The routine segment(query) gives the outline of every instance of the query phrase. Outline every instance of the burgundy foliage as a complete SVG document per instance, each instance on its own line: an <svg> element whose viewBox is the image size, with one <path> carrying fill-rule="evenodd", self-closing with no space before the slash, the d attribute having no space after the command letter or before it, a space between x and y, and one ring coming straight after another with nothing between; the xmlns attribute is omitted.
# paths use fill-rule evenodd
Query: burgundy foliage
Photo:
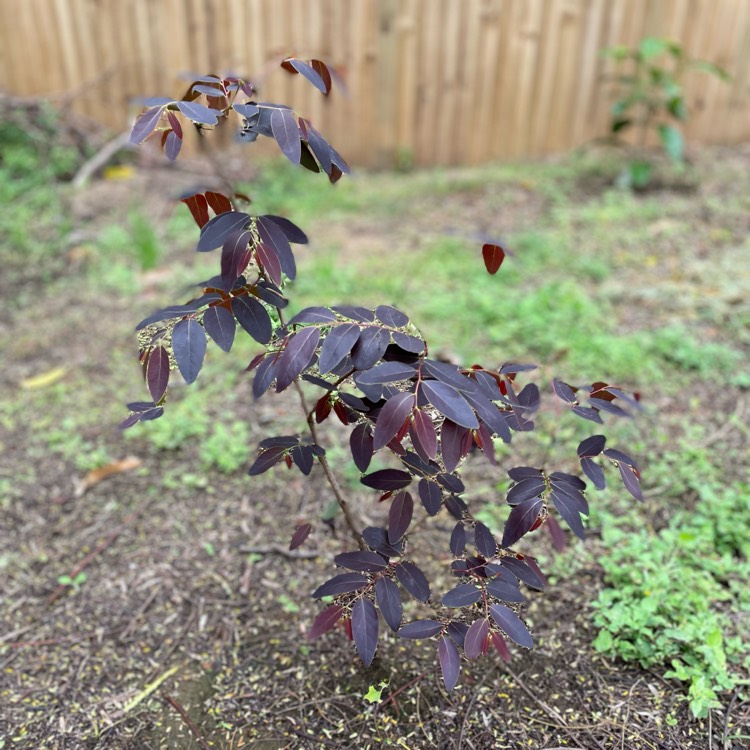
<svg viewBox="0 0 750 750"><path fill-rule="evenodd" d="M140 359L151 400L131 403L123 428L161 417L177 370L187 384L200 378L209 340L228 353L239 335L246 334L262 349L247 368L256 400L270 390L309 389L315 392L304 433L263 439L247 473L258 476L281 463L308 476L319 462L330 476L325 450L318 443L316 426L334 417L348 433L351 461L376 499L388 505L383 527L356 528L348 511L345 517L355 548L342 550L332 560L339 570L311 594L327 601L308 632L311 640L342 626L366 666L372 664L382 633L380 619L402 639L435 639L440 673L447 691L457 685L463 657L471 661L493 650L505 661L511 658L508 642L531 649L533 637L519 615L525 599L522 589L541 590L546 582L534 559L515 548L529 534L545 524L555 549L562 549L567 534L562 523L583 540L589 511L586 481L569 471L578 470L598 490L606 486L605 467L611 464L630 495L642 500L639 469L629 454L608 446L604 434L585 436L564 467L505 466L510 482L502 506L508 505L503 528L492 528L472 514L459 470L472 451L496 465L495 440L511 444L514 433L533 431L538 410L548 406L579 425L632 416L640 409L639 396L603 382L578 387L554 378L544 397L536 380L520 384L536 366L511 362L502 365L461 367L429 356L428 344L405 313L387 304L371 310L359 306L309 307L286 320L286 284L297 276L293 246L307 243L305 232L285 217L247 213L247 196L210 190L181 196L199 229L197 252L219 251L217 275L199 285L202 291L186 303L160 309L139 322ZM309 122L289 107L256 100L256 87L241 78L208 75L192 83L182 99L152 98L136 121L130 139L135 145L156 136L169 159L177 158L191 123L203 132L235 119L243 141L252 142L260 136L274 140L286 158L312 172L323 172L332 183L349 171L346 162ZM328 95L337 76L325 62L288 57L281 67ZM446 531L444 548L421 550L411 542L415 527L433 515ZM340 522L328 516L301 521L291 533L290 551ZM440 565L446 565L456 582L434 596L426 573ZM481 249L487 272L496 274L507 254L499 245L488 243ZM417 609L421 617L405 622L405 611ZM369 471L375 453L377 470Z"/></svg>

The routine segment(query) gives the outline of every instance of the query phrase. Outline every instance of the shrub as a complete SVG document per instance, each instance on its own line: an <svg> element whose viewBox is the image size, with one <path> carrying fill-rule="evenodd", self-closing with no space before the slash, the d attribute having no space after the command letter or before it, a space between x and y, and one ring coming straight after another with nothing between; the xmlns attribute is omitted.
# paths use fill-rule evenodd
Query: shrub
<svg viewBox="0 0 750 750"><path fill-rule="evenodd" d="M630 149L629 163L618 179L621 185L634 188L645 188L652 177L652 165L645 153L648 136L654 131L664 152L675 165L684 164L684 140L679 124L688 120L689 114L683 88L683 77L689 70L699 70L712 74L725 81L729 79L728 74L716 65L702 60L688 58L680 44L666 39L645 37L634 50L622 45L608 48L602 54L615 60L619 70L615 76L616 98L611 110L610 135L623 146L618 137L631 130L636 131L636 150Z"/></svg>
<svg viewBox="0 0 750 750"><path fill-rule="evenodd" d="M256 340L262 351L248 364L255 399L270 391L295 391L306 426L304 434L268 436L248 472L253 477L281 464L309 475L317 462L330 487L353 546L332 559L341 570L318 586L312 596L326 602L308 631L311 640L342 624L366 666L374 660L382 621L403 640L433 639L446 689L455 687L461 666L460 650L470 661L494 648L504 660L510 657L506 638L527 649L534 645L531 633L518 614L524 598L521 588L542 589L545 580L534 559L516 549L524 536L544 525L558 547L563 540L557 515L582 539L585 535L582 517L589 514L585 482L577 475L549 467L505 466L513 484L506 497L510 512L500 537L472 515L459 470L468 453L476 450L496 465L495 439L510 443L515 432L532 432L543 399L537 382L520 383L537 366L510 362L495 368L478 364L463 368L430 356L427 342L406 314L387 304L369 310L357 305L307 308L287 320L286 285L297 276L292 245L307 243L306 234L288 219L273 215L254 216L239 208L247 201L244 195L207 191L182 197L200 229L197 252L220 250L220 273L199 285L203 291L189 302L161 309L138 323L140 359L151 400L133 403L122 427L159 418L165 409L170 379L177 370L188 384L199 378L209 340L228 353L238 330ZM208 76L192 83L183 99L153 98L135 124L131 140L136 144L158 136L169 160L178 158L186 121L205 131L236 116L241 119L241 137L250 143L260 136L272 138L290 161L337 182L350 168L309 121L286 106L257 101L254 87L243 79ZM349 432L350 457L364 485L389 506L387 525L362 529L319 440L318 425L329 419L337 419ZM578 388L554 379L549 396L560 419L568 419L566 410L587 423L602 424L604 415L626 417L638 409L638 397L602 381ZM640 500L639 474L634 460L597 434L582 439L572 460L598 489L606 485L601 462L615 466L628 491ZM447 562L443 551L419 549L417 532L410 532L415 515L451 518ZM333 77L325 63L288 58L281 66L291 73L301 74L327 96ZM426 572L413 561L419 552L428 566L448 565L456 584L441 596L434 596ZM487 242L481 252L488 273L497 273L506 255L500 244ZM422 604L411 608L428 614L404 623L403 593ZM312 531L312 521L297 527L289 549L300 547ZM379 452L392 456L392 466L370 471L373 455Z"/></svg>

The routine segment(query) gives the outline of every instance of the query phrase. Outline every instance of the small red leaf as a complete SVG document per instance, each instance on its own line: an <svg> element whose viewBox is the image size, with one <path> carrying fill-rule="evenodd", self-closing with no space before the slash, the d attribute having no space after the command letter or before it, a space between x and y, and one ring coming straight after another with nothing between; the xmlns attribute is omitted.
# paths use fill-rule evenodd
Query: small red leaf
<svg viewBox="0 0 750 750"><path fill-rule="evenodd" d="M208 206L206 198L202 193L197 193L180 199L188 208L197 224L201 228L209 221Z"/></svg>
<svg viewBox="0 0 750 750"><path fill-rule="evenodd" d="M500 246L488 243L483 245L482 252L484 261L487 271L491 274L495 274L499 269L505 257L505 252Z"/></svg>

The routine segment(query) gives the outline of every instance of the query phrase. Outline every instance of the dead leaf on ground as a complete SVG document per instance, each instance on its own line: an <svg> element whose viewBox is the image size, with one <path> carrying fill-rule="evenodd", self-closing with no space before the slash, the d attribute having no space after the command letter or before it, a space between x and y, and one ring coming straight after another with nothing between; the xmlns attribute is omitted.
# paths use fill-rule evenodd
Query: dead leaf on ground
<svg viewBox="0 0 750 750"><path fill-rule="evenodd" d="M97 484L108 477L117 474L129 471L142 466L143 460L132 455L118 461L115 461L97 469L88 472L84 478L80 480L76 480L74 495L76 498L80 497Z"/></svg>

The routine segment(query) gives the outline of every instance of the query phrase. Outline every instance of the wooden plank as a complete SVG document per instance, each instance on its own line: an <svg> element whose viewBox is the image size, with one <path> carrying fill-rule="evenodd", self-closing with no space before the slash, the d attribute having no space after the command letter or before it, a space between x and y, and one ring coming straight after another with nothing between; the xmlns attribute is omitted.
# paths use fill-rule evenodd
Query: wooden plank
<svg viewBox="0 0 750 750"><path fill-rule="evenodd" d="M501 31L500 24L500 16L502 8L502 0L484 0L479 9L479 17L480 31L478 57L479 62L476 81L472 88L477 95L473 107L472 118L476 123L476 129L469 145L468 161L472 164L477 164L482 162L496 137L496 132L493 121L494 105L498 93L500 73L498 60Z"/></svg>
<svg viewBox="0 0 750 750"><path fill-rule="evenodd" d="M400 5L399 28L398 74L397 81L398 90L396 120L396 144L401 156L413 161L414 157L415 131L415 123L417 122L418 68L418 0L402 0Z"/></svg>

